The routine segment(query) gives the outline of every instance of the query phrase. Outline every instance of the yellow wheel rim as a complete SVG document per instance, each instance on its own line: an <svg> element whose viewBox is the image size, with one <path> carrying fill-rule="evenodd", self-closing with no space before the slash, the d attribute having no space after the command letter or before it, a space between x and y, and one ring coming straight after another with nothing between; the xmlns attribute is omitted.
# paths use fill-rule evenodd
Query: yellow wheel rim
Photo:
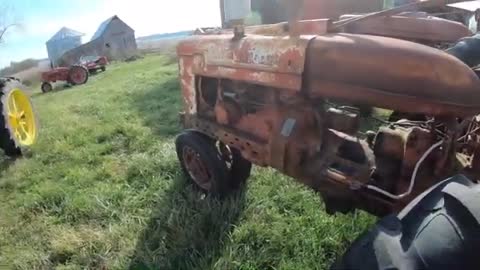
<svg viewBox="0 0 480 270"><path fill-rule="evenodd" d="M19 89L13 89L7 93L3 100L4 112L8 115L7 119L7 127L10 131L12 137L18 145L16 146L30 146L34 144L37 138L37 126L35 117L30 99L24 92Z"/></svg>

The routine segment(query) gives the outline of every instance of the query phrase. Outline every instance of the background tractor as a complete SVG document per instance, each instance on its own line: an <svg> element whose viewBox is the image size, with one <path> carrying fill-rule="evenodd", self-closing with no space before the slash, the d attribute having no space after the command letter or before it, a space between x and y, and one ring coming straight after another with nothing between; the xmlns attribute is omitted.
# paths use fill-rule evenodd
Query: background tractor
<svg viewBox="0 0 480 270"><path fill-rule="evenodd" d="M107 71L106 70L106 66L108 65L108 61L107 57L103 56L82 56L79 62L82 66L86 67L91 74L96 73L99 69L103 72Z"/></svg>
<svg viewBox="0 0 480 270"><path fill-rule="evenodd" d="M15 157L21 154L22 149L30 147L36 142L38 135L38 123L30 100L24 90L24 86L16 78L0 78L0 98L1 102L0 104L2 115L0 118L0 147L7 156Z"/></svg>
<svg viewBox="0 0 480 270"><path fill-rule="evenodd" d="M41 87L42 92L45 93L52 91L53 89L52 83L59 81L65 81L73 85L81 85L87 83L89 76L89 69L82 65L74 65L68 68L66 67L58 67L46 72L43 72L41 75L42 82Z"/></svg>
<svg viewBox="0 0 480 270"><path fill-rule="evenodd" d="M346 269L357 268L368 253L372 262L364 269L438 269L438 261L451 268L478 268L478 262L471 253L480 247L480 213L477 202L479 186L476 180L480 175L480 117L480 80L474 70L461 59L479 55L469 45L473 42L467 37L447 52L439 50L473 34L461 23L415 13L420 10L439 6L444 0L419 2L365 15L344 16L337 20L326 19L302 20L302 1L285 1L289 23L249 27L243 27L241 10L249 11L249 1L225 1L224 9L233 11L227 17L233 21L234 30L225 30L221 33L193 37L180 43L177 49L184 106L182 121L186 131L177 137L176 147L179 160L187 178L203 191L219 196L226 196L244 183L250 175L251 164L273 168L301 182L321 195L329 213L347 213L359 209L380 217L395 217L381 221L387 224L361 241ZM391 120L361 113L365 107L393 113ZM366 121L379 124L369 130L361 126ZM445 241L431 238L439 232ZM469 239L460 239L458 233ZM467 249L461 243L468 243Z"/></svg>

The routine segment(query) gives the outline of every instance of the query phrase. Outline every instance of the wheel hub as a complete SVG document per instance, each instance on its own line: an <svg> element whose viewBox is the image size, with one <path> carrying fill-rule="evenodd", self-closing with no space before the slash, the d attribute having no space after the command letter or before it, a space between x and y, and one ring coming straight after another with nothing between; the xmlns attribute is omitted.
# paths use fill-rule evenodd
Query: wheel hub
<svg viewBox="0 0 480 270"><path fill-rule="evenodd" d="M52 85L49 83L46 82L42 84L42 91L44 92L48 92L52 90Z"/></svg>
<svg viewBox="0 0 480 270"><path fill-rule="evenodd" d="M75 84L80 84L84 82L87 76L85 71L79 68L75 68L72 73L72 79Z"/></svg>
<svg viewBox="0 0 480 270"><path fill-rule="evenodd" d="M183 150L183 156L185 167L193 181L201 188L208 191L212 188L211 174L207 167L201 159L200 155L193 149L187 146Z"/></svg>

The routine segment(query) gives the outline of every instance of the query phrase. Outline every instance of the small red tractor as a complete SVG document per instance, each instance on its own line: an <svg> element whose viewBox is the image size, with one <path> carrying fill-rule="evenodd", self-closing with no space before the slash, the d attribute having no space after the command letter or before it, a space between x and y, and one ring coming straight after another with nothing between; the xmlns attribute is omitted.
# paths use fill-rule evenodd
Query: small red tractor
<svg viewBox="0 0 480 270"><path fill-rule="evenodd" d="M102 72L106 71L106 67L108 64L108 59L104 56L82 56L79 61L81 65L85 66L91 74L95 73L99 70L104 71Z"/></svg>
<svg viewBox="0 0 480 270"><path fill-rule="evenodd" d="M73 85L81 85L87 83L89 76L89 71L85 66L81 65L74 65L68 68L66 67L58 67L46 72L43 72L41 75L42 82L41 89L43 93L51 92L53 88L52 83L59 81L65 81Z"/></svg>
<svg viewBox="0 0 480 270"><path fill-rule="evenodd" d="M328 19L296 20L298 10L291 8L289 23L249 27L236 25L234 30L224 30L219 33L195 36L180 43L177 49L184 106L181 118L185 131L175 140L178 158L187 178L205 192L222 196L237 189L249 176L252 163L264 167L271 167L299 181L321 194L329 213L345 213L361 209L380 217L392 216L379 225L378 229L358 246L367 248L370 243L369 263L362 267L362 251L353 254L357 264L347 265L346 269L471 269L474 261L477 270L479 261L475 256L480 246L480 189L476 182L480 175L480 96L480 80L474 70L461 58L479 57L476 53L468 57L470 31L460 23L408 12L434 7L443 1L424 1L366 15L346 16L336 21ZM390 119L361 115L364 107L394 112ZM361 129L366 117L381 127L371 130ZM292 7L303 1L283 1ZM439 50L459 41L457 45L447 51Z"/></svg>

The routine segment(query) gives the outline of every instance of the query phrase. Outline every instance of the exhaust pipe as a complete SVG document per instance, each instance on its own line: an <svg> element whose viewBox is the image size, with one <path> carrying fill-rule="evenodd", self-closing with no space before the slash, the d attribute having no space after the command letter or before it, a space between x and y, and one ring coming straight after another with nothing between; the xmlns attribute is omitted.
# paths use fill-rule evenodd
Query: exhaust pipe
<svg viewBox="0 0 480 270"><path fill-rule="evenodd" d="M242 39L245 35L245 18L250 14L251 10L251 0L222 0L223 6L222 5L223 13L223 17L227 24L233 27L234 31L234 39Z"/></svg>
<svg viewBox="0 0 480 270"><path fill-rule="evenodd" d="M288 20L289 30L291 36L298 36L300 32L299 25L298 21L302 20L304 11L303 9L304 5L304 0L282 0L282 3L286 11L287 16Z"/></svg>

